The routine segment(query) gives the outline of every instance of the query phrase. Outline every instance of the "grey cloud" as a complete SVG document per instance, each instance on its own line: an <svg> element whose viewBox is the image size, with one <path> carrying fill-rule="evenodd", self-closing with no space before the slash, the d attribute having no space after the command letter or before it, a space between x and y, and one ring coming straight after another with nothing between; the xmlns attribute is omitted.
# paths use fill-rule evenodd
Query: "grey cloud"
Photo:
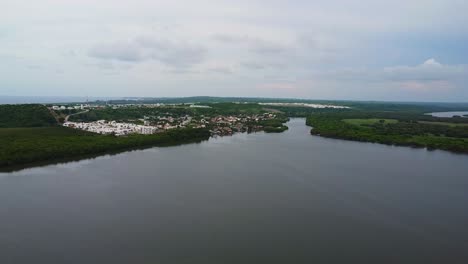
<svg viewBox="0 0 468 264"><path fill-rule="evenodd" d="M264 64L256 62L244 62L240 63L241 66L246 68L251 69L259 70L267 68L268 67Z"/></svg>
<svg viewBox="0 0 468 264"><path fill-rule="evenodd" d="M240 65L241 67L253 70L275 69L282 69L287 68L287 64L286 66L285 64L280 62L266 61L247 61L245 62L241 62Z"/></svg>
<svg viewBox="0 0 468 264"><path fill-rule="evenodd" d="M77 52L73 50L67 50L69 51L65 51L61 53L62 56L67 57L75 57L77 56Z"/></svg>
<svg viewBox="0 0 468 264"><path fill-rule="evenodd" d="M130 42L128 43L116 43L100 44L93 47L89 50L88 55L97 58L107 60L114 60L130 62L141 61L149 58L140 53L142 53L142 49L134 43Z"/></svg>
<svg viewBox="0 0 468 264"><path fill-rule="evenodd" d="M403 66L389 67L384 69L384 77L389 80L402 81L412 80L419 81L434 81L451 80L460 78L468 76L468 68L464 65L445 65L441 64L434 59L428 59L423 63L419 65L415 66Z"/></svg>
<svg viewBox="0 0 468 264"><path fill-rule="evenodd" d="M27 68L33 70L39 70L43 69L43 66L39 65L31 64L33 65L27 65Z"/></svg>
<svg viewBox="0 0 468 264"><path fill-rule="evenodd" d="M355 68L346 69L331 71L318 71L311 73L306 78L319 87L326 87L326 89L319 89L315 92L332 95L333 94L341 94L342 98L355 99L371 98L375 100L441 100L444 98L450 98L450 100L457 100L466 96L466 83L468 80L468 65L447 65L441 64L431 59L421 64L413 66L397 66L377 69Z"/></svg>
<svg viewBox="0 0 468 264"><path fill-rule="evenodd" d="M416 81L420 82L443 81L455 81L463 79L468 79L468 65L446 65L438 63L435 59L429 59L423 63L415 66L400 66L388 67L378 70L380 69L351 68L325 72L315 72L311 75L315 77L345 81L378 82L393 82Z"/></svg>
<svg viewBox="0 0 468 264"><path fill-rule="evenodd" d="M208 71L216 73L227 74L233 74L233 72L231 68L222 66L217 66L219 67L213 67L208 69Z"/></svg>
<svg viewBox="0 0 468 264"><path fill-rule="evenodd" d="M250 48L248 49L251 51L256 53L265 54L278 53L285 52L288 48L282 45L270 42L262 41L258 41L253 43L252 43Z"/></svg>
<svg viewBox="0 0 468 264"><path fill-rule="evenodd" d="M168 65L175 66L188 66L196 64L202 62L205 56L206 50L201 46L193 44L187 42L177 41L172 41L152 38L144 37L140 37L135 40L141 47L147 50L147 55L153 59L164 63Z"/></svg>
<svg viewBox="0 0 468 264"><path fill-rule="evenodd" d="M191 68L190 69L185 67L181 68L180 67L178 68L173 68L167 69L163 71L164 73L175 74L199 74L202 72L199 70L195 70Z"/></svg>
<svg viewBox="0 0 468 264"><path fill-rule="evenodd" d="M331 56L336 54L344 50L344 43L346 42L345 46L349 47L353 41L349 39L339 41L337 36L332 37L320 34L313 33L309 33L305 34L299 36L297 40L298 44L302 48L312 52L321 56Z"/></svg>
<svg viewBox="0 0 468 264"><path fill-rule="evenodd" d="M189 67L203 61L206 52L203 47L185 42L177 41L172 41L148 37L139 37L127 42L103 44L97 45L89 50L88 55L97 58L107 60L112 60L128 62L136 62L152 60L157 61L167 66L174 67Z"/></svg>
<svg viewBox="0 0 468 264"><path fill-rule="evenodd" d="M235 43L246 42L248 41L248 37L246 36L238 36L223 34L215 34L211 37L215 40L222 42L231 43Z"/></svg>
<svg viewBox="0 0 468 264"><path fill-rule="evenodd" d="M291 48L281 43L279 43L259 38L246 35L238 36L240 35L216 34L211 37L220 42L231 44L239 44L246 45L249 51L262 54L279 53L283 52Z"/></svg>

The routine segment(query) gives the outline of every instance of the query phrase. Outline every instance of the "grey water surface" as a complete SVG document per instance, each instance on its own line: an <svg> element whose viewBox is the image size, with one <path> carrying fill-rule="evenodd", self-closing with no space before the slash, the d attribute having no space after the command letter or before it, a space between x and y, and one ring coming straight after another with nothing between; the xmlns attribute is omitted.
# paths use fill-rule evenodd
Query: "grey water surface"
<svg viewBox="0 0 468 264"><path fill-rule="evenodd" d="M121 154L0 174L0 264L35 263L315 263L468 263L468 155L322 138L310 135L304 119L292 119L288 124L290 130L280 134L238 134L231 137L213 138L203 143L127 152Z"/></svg>

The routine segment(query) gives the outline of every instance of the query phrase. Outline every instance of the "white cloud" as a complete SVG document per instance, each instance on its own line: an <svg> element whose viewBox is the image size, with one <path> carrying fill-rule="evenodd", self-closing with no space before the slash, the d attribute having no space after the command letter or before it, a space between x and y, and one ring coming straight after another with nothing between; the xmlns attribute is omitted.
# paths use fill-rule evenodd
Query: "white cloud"
<svg viewBox="0 0 468 264"><path fill-rule="evenodd" d="M140 36L130 41L124 42L118 42L103 44L99 44L91 48L88 55L99 59L123 61L128 62L137 62L149 60L154 60L171 67L188 67L199 63L204 59L205 49L198 45L190 44L186 42L165 40L156 38Z"/></svg>
<svg viewBox="0 0 468 264"><path fill-rule="evenodd" d="M422 66L431 67L438 67L443 66L433 58L430 59L426 60L422 65Z"/></svg>

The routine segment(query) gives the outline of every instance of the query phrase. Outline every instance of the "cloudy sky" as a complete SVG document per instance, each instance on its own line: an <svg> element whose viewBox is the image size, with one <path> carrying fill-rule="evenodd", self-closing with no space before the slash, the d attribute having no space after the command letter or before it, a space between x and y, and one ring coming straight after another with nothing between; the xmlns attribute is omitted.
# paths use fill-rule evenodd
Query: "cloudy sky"
<svg viewBox="0 0 468 264"><path fill-rule="evenodd" d="M356 0L280 1L274 0L198 1L116 0L0 0L0 95L83 96L151 96L155 97L204 95L217 96L249 96L327 99L430 101L468 101L468 1L464 0Z"/></svg>

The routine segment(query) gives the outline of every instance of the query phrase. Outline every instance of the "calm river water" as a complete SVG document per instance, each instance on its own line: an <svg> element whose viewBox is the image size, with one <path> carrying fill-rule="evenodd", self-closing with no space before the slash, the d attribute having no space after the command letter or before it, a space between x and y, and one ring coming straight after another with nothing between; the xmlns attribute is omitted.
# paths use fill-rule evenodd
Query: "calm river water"
<svg viewBox="0 0 468 264"><path fill-rule="evenodd" d="M468 263L468 156L443 152L321 138L310 135L304 119L294 119L288 123L290 130L281 134L240 134L230 137L215 138L203 143L130 152L75 162L0 174L0 263L238 263Z"/></svg>

